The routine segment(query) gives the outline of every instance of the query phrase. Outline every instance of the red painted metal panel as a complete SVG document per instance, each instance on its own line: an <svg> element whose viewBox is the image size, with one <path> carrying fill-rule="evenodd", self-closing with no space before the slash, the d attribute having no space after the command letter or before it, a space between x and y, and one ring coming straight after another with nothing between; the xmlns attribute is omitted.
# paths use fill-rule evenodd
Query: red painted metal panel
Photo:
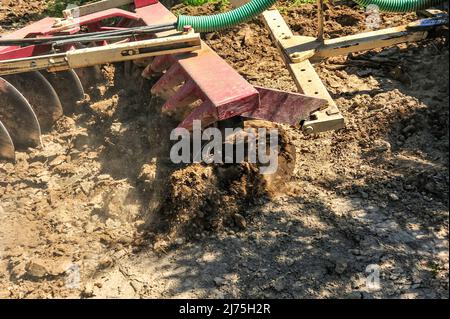
<svg viewBox="0 0 450 319"><path fill-rule="evenodd" d="M165 6L158 2L149 6L144 7L136 9L136 14L144 21L146 25L158 24L165 23L176 22L177 20L176 16L171 13Z"/></svg>
<svg viewBox="0 0 450 319"><path fill-rule="evenodd" d="M1 37L4 39L17 39L35 36L49 36L64 31L64 33L75 33L80 30L76 27L71 30L66 30L60 27L58 28L54 27L55 23L55 18L46 18L31 24L23 28L8 34ZM140 16L135 13L120 9L109 9L81 17L74 20L73 24L78 24L82 26L92 24L111 18L122 18L136 21L140 20Z"/></svg>
<svg viewBox="0 0 450 319"><path fill-rule="evenodd" d="M43 30L47 30L53 26L55 22L55 18L52 18L48 17L33 23L20 29L10 33L3 35L2 36L3 39L17 39L24 38L28 36L37 34L41 34Z"/></svg>
<svg viewBox="0 0 450 319"><path fill-rule="evenodd" d="M153 4L158 3L158 0L134 0L135 9L136 8L140 8L148 6Z"/></svg>
<svg viewBox="0 0 450 319"><path fill-rule="evenodd" d="M246 117L259 119L296 126L309 117L311 113L318 110L322 107L327 105L327 100L308 96L297 93L288 92L260 87L256 87L260 96L260 104L258 108L252 111L242 113L242 116Z"/></svg>
<svg viewBox="0 0 450 319"><path fill-rule="evenodd" d="M12 59L16 59L20 58L29 57L36 55L36 47L34 46L30 46L22 48L13 47L17 49L12 49L9 51L4 52L0 52L0 61Z"/></svg>
<svg viewBox="0 0 450 319"><path fill-rule="evenodd" d="M75 20L77 22L81 25L91 24L92 23L102 21L110 18L117 17L118 17L131 20L139 20L140 18L138 14L128 11L120 9L114 8L116 9L110 9L95 13L80 17Z"/></svg>

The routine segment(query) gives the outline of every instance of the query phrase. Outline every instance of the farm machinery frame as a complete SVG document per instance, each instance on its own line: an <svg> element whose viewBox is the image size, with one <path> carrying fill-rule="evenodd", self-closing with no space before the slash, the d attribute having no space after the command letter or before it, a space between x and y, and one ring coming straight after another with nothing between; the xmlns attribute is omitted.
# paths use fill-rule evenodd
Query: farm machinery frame
<svg viewBox="0 0 450 319"><path fill-rule="evenodd" d="M104 0L63 11L64 18L45 18L0 38L0 159L15 160L15 150L41 146L41 133L50 130L53 124L62 114L77 111L77 102L85 97L85 89L97 75L99 65L110 63L128 63L139 70L142 77L157 79L150 92L166 100L161 111L169 114L184 113L179 126L191 130L194 120L200 120L203 128L234 117L263 120L300 127L306 135L344 127L344 118L313 67L313 63L332 56L390 46L405 42L420 41L433 36L434 32L448 24L448 14L438 10L427 10L428 17L406 25L327 40L324 39L323 0L317 0L318 32L317 38L293 34L277 9L269 9L275 0L253 0L228 13L202 17L176 16L156 0ZM259 14L260 13L296 84L299 93L282 91L251 85L202 41L199 33L230 27ZM123 6L129 6L130 10L118 9ZM422 0L435 3L440 0Z"/></svg>

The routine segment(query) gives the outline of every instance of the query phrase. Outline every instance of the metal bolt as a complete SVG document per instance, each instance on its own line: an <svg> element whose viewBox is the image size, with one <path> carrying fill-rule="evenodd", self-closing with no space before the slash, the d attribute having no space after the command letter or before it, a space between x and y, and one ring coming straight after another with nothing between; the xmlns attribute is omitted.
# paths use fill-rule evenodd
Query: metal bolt
<svg viewBox="0 0 450 319"><path fill-rule="evenodd" d="M312 126L308 126L304 128L303 131L305 134L312 134L314 132L314 128Z"/></svg>
<svg viewBox="0 0 450 319"><path fill-rule="evenodd" d="M183 26L183 32L185 33L189 33L193 30L192 26L188 25L184 25L186 26Z"/></svg>

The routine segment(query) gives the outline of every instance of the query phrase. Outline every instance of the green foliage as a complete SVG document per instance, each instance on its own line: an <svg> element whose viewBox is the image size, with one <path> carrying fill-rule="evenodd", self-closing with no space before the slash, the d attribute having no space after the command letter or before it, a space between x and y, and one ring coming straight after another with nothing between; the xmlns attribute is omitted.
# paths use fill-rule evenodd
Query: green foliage
<svg viewBox="0 0 450 319"><path fill-rule="evenodd" d="M61 17L62 15L62 11L68 8L69 5L76 6L82 5L87 3L90 2L94 2L96 1L88 0L51 0L47 10L48 15L57 17Z"/></svg>
<svg viewBox="0 0 450 319"><path fill-rule="evenodd" d="M199 6L204 4L210 1L211 0L183 0L183 3L186 5L195 6Z"/></svg>
<svg viewBox="0 0 450 319"><path fill-rule="evenodd" d="M316 3L316 0L292 0L292 5L294 6L298 6L304 4L312 3ZM326 2L325 0L324 2Z"/></svg>
<svg viewBox="0 0 450 319"><path fill-rule="evenodd" d="M194 6L200 6L206 3L211 2L217 2L219 5L224 6L229 3L228 0L183 0L183 2L185 5Z"/></svg>

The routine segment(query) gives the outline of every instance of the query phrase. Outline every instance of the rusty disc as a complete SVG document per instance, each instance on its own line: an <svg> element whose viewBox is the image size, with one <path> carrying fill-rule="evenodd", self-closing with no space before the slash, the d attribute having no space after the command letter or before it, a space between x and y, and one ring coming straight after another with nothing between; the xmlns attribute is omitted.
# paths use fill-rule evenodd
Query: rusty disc
<svg viewBox="0 0 450 319"><path fill-rule="evenodd" d="M14 145L10 136L6 128L0 120L0 159L15 160L15 150Z"/></svg>
<svg viewBox="0 0 450 319"><path fill-rule="evenodd" d="M0 120L9 134L11 139L17 148L30 146L35 147L41 145L41 132L39 123L36 114L27 100L16 88L3 78L0 78Z"/></svg>
<svg viewBox="0 0 450 319"><path fill-rule="evenodd" d="M42 71L42 75L44 76L54 89L59 97L63 109L65 114L72 113L76 110L77 102L81 101L84 97L84 91L83 86L78 76L74 70L63 71L54 73L45 71Z"/></svg>
<svg viewBox="0 0 450 319"><path fill-rule="evenodd" d="M43 130L49 130L57 119L63 115L63 112L60 100L55 90L52 86L41 73L36 71L37 72L31 72L5 76L5 79L15 87L28 101L37 116L40 125Z"/></svg>

